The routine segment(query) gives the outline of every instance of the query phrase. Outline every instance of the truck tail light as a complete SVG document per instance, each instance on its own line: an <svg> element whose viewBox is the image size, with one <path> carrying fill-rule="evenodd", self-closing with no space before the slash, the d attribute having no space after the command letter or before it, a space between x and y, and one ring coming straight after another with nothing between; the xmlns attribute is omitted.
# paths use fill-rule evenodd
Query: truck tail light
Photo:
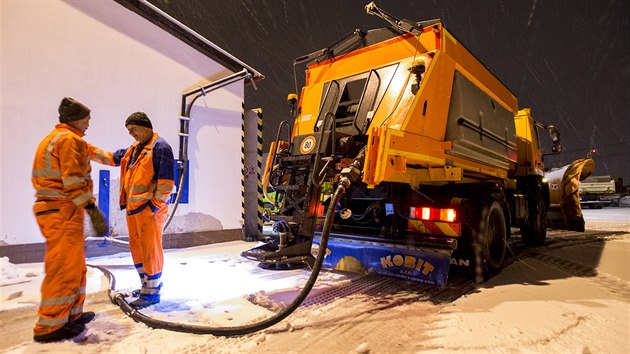
<svg viewBox="0 0 630 354"><path fill-rule="evenodd" d="M433 221L454 222L457 218L457 214L455 209L449 208L443 209L427 207L410 207L410 218L420 220Z"/></svg>

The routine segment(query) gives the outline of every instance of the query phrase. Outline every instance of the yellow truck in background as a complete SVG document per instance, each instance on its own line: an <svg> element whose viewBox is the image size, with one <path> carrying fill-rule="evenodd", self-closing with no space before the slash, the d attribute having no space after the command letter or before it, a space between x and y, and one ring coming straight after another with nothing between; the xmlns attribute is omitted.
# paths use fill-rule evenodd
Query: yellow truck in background
<svg viewBox="0 0 630 354"><path fill-rule="evenodd" d="M579 186L580 194L580 203L582 207L587 207L591 209L600 209L605 206L619 206L621 198L624 196L623 188L624 189L622 177L607 176L591 176L581 181Z"/></svg>
<svg viewBox="0 0 630 354"><path fill-rule="evenodd" d="M539 133L549 133L553 154L561 151L558 127L537 122L528 108L519 108L517 97L494 75L438 20L418 22L398 19L370 2L366 7L367 13L384 19L390 26L365 32L356 30L328 47L295 60L295 64L307 63L305 82L299 95L288 95L293 121L280 123L276 140L272 143L263 181L265 193L273 191L283 197L276 214L271 215L278 237L242 253L244 257L258 261L264 267L285 269L295 265L313 263L312 251L317 248L324 212L332 207L336 211L323 265L328 268L376 274L440 286L445 284L450 266L467 267L487 275L500 269L505 259L507 239L512 237L512 227L520 229L520 238L527 246L539 246L545 243L550 205L561 207L568 203L553 202L546 178ZM342 176L352 182L338 202L331 205L330 189L322 186L337 184ZM559 227L571 228L582 217L579 208L560 215ZM585 160L576 162L579 171L586 164ZM561 190L556 199L567 197Z"/></svg>

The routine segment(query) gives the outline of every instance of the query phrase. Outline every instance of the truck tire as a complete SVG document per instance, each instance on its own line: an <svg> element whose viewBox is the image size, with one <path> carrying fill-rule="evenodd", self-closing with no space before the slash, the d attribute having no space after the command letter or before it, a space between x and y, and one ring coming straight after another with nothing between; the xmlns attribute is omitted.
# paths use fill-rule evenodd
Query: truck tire
<svg viewBox="0 0 630 354"><path fill-rule="evenodd" d="M546 237L547 227L547 209L543 198L539 196L537 199L532 198L530 199L529 214L527 219L520 228L522 240L523 240L524 244L530 247L536 247L544 245Z"/></svg>
<svg viewBox="0 0 630 354"><path fill-rule="evenodd" d="M503 208L499 202L493 201L489 206L485 220L485 226L482 233L482 254L485 271L490 272L495 272L500 269L504 261L506 252L506 248L507 226Z"/></svg>

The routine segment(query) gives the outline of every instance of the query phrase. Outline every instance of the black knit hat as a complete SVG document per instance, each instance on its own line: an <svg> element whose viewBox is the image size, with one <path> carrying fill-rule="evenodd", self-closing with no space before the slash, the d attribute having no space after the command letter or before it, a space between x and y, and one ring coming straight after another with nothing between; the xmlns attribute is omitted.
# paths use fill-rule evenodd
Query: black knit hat
<svg viewBox="0 0 630 354"><path fill-rule="evenodd" d="M90 109L86 106L80 102L70 97L64 97L61 102L58 109L59 117L59 121L62 123L66 123L82 119L86 117L90 114Z"/></svg>
<svg viewBox="0 0 630 354"><path fill-rule="evenodd" d="M126 120L125 123L125 127L131 124L134 125L146 127L153 129L152 124L150 120L147 115L143 112L134 112L136 113L132 113Z"/></svg>

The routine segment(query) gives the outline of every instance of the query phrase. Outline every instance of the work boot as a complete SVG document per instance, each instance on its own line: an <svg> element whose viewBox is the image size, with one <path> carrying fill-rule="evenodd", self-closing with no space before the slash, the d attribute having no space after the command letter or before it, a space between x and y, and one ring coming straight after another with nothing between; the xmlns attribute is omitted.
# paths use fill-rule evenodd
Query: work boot
<svg viewBox="0 0 630 354"><path fill-rule="evenodd" d="M79 317L74 320L70 321L71 322L77 324L86 324L92 321L95 317L95 313L91 311L87 311L89 312L83 312Z"/></svg>
<svg viewBox="0 0 630 354"><path fill-rule="evenodd" d="M37 342L42 343L48 343L53 342L60 341L72 338L76 336L85 330L85 324L76 323L68 322L62 327L50 333L45 334L41 335L34 335L33 339Z"/></svg>
<svg viewBox="0 0 630 354"><path fill-rule="evenodd" d="M152 300L140 298L128 304L133 308L136 309L142 309L157 303L159 303L160 299Z"/></svg>

